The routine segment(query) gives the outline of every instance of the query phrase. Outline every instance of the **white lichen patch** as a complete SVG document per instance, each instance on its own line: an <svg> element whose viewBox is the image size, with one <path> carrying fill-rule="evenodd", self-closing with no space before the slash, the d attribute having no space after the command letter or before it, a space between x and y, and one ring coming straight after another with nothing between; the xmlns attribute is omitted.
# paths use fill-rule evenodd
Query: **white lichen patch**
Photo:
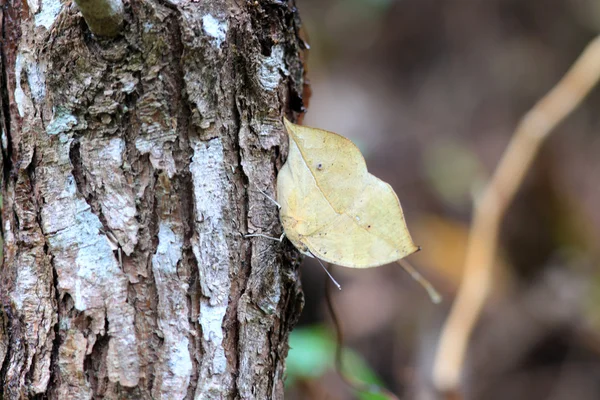
<svg viewBox="0 0 600 400"><path fill-rule="evenodd" d="M208 342L211 342L217 345L212 360L212 372L219 374L225 372L227 362L222 344L223 340L223 329L222 325L228 305L222 305L212 306L207 303L201 303L200 310L199 322L202 327L203 339Z"/></svg>
<svg viewBox="0 0 600 400"><path fill-rule="evenodd" d="M73 256L74 266L68 265L70 274L67 280L59 281L59 288L67 290L73 289L72 295L74 299L76 309L83 311L89 308L104 307L104 293L90 290L96 283L112 281L117 284L119 280L115 278L122 275L108 240L105 235L101 234L102 225L97 216L92 213L90 207L83 199L72 199L67 197L62 201L58 200L50 204L45 205L42 211L43 224L44 230L47 234L51 249L66 252L69 256ZM59 271L61 266L61 257L55 257L55 264Z"/></svg>
<svg viewBox="0 0 600 400"><path fill-rule="evenodd" d="M121 91L125 93L130 94L134 91L136 87L139 82L138 78L134 77L133 74L129 73L124 73L121 78L120 81L122 85Z"/></svg>
<svg viewBox="0 0 600 400"><path fill-rule="evenodd" d="M167 132L163 135L157 135L154 137L141 137L136 139L135 142L136 149L143 154L149 154L150 163L158 170L164 170L171 179L175 175L176 169L175 162L170 148L167 143L175 141L176 137L175 133L171 131L172 132Z"/></svg>
<svg viewBox="0 0 600 400"><path fill-rule="evenodd" d="M225 233L225 225L227 221L225 214L228 202L230 184L227 179L223 145L219 137L208 141L191 141L194 153L190 167L194 190L195 216L195 234L192 240L192 248L198 264L201 290L203 295L201 300L199 322L203 331L202 345L205 352L200 367L198 389L196 393L196 399L214 398L210 392L231 378L222 376L226 371L226 360L223 345L223 322L227 309L230 289L229 272L230 253Z"/></svg>
<svg viewBox="0 0 600 400"><path fill-rule="evenodd" d="M172 351L168 360L167 364L175 376L186 379L185 385L180 385L179 388L186 389L189 384L189 378L193 367L188 346L189 342L187 338L185 338L173 344ZM185 398L186 390L183 389L181 399Z"/></svg>
<svg viewBox="0 0 600 400"><path fill-rule="evenodd" d="M42 163L38 178L41 194L47 201L43 204L41 212L41 226L48 243L48 250L53 258L53 264L58 276L58 288L61 293L68 293L74 300L76 309L85 313L91 320L91 331L95 334L104 334L105 319L109 322L109 352L108 373L111 380L120 382L124 386L133 386L139 381L139 363L134 325L134 310L127 302L127 290L128 282L113 252L100 220L92 211L89 205L73 190L74 180L69 155L72 139L64 133L48 147L40 147Z"/></svg>
<svg viewBox="0 0 600 400"><path fill-rule="evenodd" d="M42 62L37 63L32 60L27 64L27 79L32 97L37 104L41 103L44 99L46 94L46 81L45 83L46 63Z"/></svg>
<svg viewBox="0 0 600 400"><path fill-rule="evenodd" d="M126 255L131 255L138 241L139 224L136 218L137 211L135 201L135 194L122 169L125 146L125 141L121 138L99 138L91 139L85 136L81 140L81 158L92 189L94 189L102 208L102 213L106 220L108 226Z"/></svg>
<svg viewBox="0 0 600 400"><path fill-rule="evenodd" d="M153 269L159 274L158 279L160 279L163 274L168 275L176 275L177 265L182 256L183 239L181 234L176 234L166 222L161 222L159 226L159 231L158 235L159 243L155 254L152 260Z"/></svg>
<svg viewBox="0 0 600 400"><path fill-rule="evenodd" d="M27 366L31 366L28 373L29 390L35 393L41 393L46 390L50 379L50 367L51 361L50 357L54 335L54 324L57 322L52 300L54 296L51 284L52 276L51 267L42 256L43 250L36 239L40 239L38 230L34 228L30 232L32 239L30 243L38 243L25 251L18 252L13 260L16 273L14 288L10 292L12 303L15 307L15 316L18 315L22 329L21 344L29 349L22 362ZM2 346L0 342L0 359L2 355Z"/></svg>
<svg viewBox="0 0 600 400"><path fill-rule="evenodd" d="M190 328L188 318L187 295L188 284L180 279L177 273L177 266L182 257L183 241L182 231L171 226L170 222L160 221L159 228L157 249L152 259L152 266L158 294L158 324L165 342L159 353L162 361L156 369L156 377L153 392L155 398L163 398L182 399L186 397L192 371L192 364L187 334Z"/></svg>
<svg viewBox="0 0 600 400"><path fill-rule="evenodd" d="M61 0L41 0L41 7L36 7L34 19L35 19L35 26L43 26L47 29L50 29L57 17L61 10L62 5Z"/></svg>
<svg viewBox="0 0 600 400"><path fill-rule="evenodd" d="M34 14L38 12L40 7L39 0L27 0L27 4L29 8L30 12L30 13Z"/></svg>
<svg viewBox="0 0 600 400"><path fill-rule="evenodd" d="M127 387L134 387L138 385L139 379L139 358L134 327L135 311L131 305L127 304L125 299L118 297L113 298L107 297L107 303L112 302L107 307L107 318L109 322L109 334L110 338L107 355L107 369L109 380Z"/></svg>
<svg viewBox="0 0 600 400"><path fill-rule="evenodd" d="M282 74L286 76L289 75L289 71L287 70L284 58L285 54L283 46L279 45L271 47L271 55L267 57L263 56L258 66L257 76L262 86L267 90L272 90L276 89L280 82L282 77Z"/></svg>
<svg viewBox="0 0 600 400"><path fill-rule="evenodd" d="M124 8L123 1L119 0L107 0L106 3L108 7L108 14L113 15L117 14L122 15L124 12Z"/></svg>
<svg viewBox="0 0 600 400"><path fill-rule="evenodd" d="M21 117L24 117L26 110L33 110L33 105L32 100L26 95L21 83L22 81L22 73L27 71L27 63L28 65L27 55L21 52L18 52L15 62L15 81L16 79L14 94L14 98L17 105L18 112Z"/></svg>
<svg viewBox="0 0 600 400"><path fill-rule="evenodd" d="M229 267L229 252L224 229L225 219L224 212L228 205L228 192L229 184L224 162L224 149L219 137L206 142L200 141L193 141L193 147L194 153L190 167L193 183L196 220L195 224L197 236L192 244L197 245L194 251L198 260L199 266L207 270L201 270L201 277L207 278L201 282L203 294L211 299L211 304L215 305L227 299L229 291L228 271Z"/></svg>
<svg viewBox="0 0 600 400"><path fill-rule="evenodd" d="M77 125L78 120L75 116L71 114L66 110L62 108L56 108L53 113L53 117L49 124L46 127L46 133L49 135L57 135L61 133L68 132L72 128Z"/></svg>
<svg viewBox="0 0 600 400"><path fill-rule="evenodd" d="M113 164L120 167L123 162L123 154L125 150L125 141L121 138L110 138L107 140L103 139L98 143L94 146L97 150L99 155L99 159L108 163Z"/></svg>
<svg viewBox="0 0 600 400"><path fill-rule="evenodd" d="M8 138L6 134L6 131L0 126L1 137L0 137L2 149L6 152L6 151L8 148Z"/></svg>
<svg viewBox="0 0 600 400"><path fill-rule="evenodd" d="M150 161L155 169L166 172L169 178L173 177L176 171L176 167L171 148L172 144L177 139L176 129L177 125L176 120L170 117L165 104L152 93L148 93L138 102L137 113L141 122L141 135L135 139L135 145L138 151L143 154L149 154Z"/></svg>
<svg viewBox="0 0 600 400"><path fill-rule="evenodd" d="M20 116L24 117L26 113L33 113L34 102L38 104L44 100L46 93L46 85L45 78L46 66L45 62L37 62L29 52L23 52L19 51L15 61L15 77L16 81L15 85L14 96ZM28 95L22 85L23 78L22 74L26 74L26 80L29 94Z"/></svg>
<svg viewBox="0 0 600 400"><path fill-rule="evenodd" d="M212 38L218 48L223 43L226 39L228 27L227 21L221 22L211 15L208 14L202 17L202 24L204 32Z"/></svg>
<svg viewBox="0 0 600 400"><path fill-rule="evenodd" d="M38 278L36 269L34 265L28 265L18 269L15 286L20 288L22 290L15 291L11 291L11 298L18 312L23 310L24 302L31 298L31 294L37 285Z"/></svg>

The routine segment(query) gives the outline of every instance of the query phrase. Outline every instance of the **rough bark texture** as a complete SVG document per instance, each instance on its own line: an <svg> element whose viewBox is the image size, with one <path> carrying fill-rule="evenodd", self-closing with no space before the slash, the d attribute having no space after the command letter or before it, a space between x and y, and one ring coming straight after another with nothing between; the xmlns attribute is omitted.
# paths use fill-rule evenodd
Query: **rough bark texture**
<svg viewBox="0 0 600 400"><path fill-rule="evenodd" d="M288 147L280 116L303 110L303 42L299 37L299 19L292 1L186 0L135 0L125 3L125 22L120 36L110 40L93 36L74 3L57 0L0 0L1 46L2 215L3 264L0 270L0 398L11 399L41 397L60 399L118 398L207 399L255 399L282 398L287 337L303 305L294 253L290 246L261 239L246 240L243 235L255 231L277 234L281 231L275 206L254 188L273 193L275 176Z"/></svg>

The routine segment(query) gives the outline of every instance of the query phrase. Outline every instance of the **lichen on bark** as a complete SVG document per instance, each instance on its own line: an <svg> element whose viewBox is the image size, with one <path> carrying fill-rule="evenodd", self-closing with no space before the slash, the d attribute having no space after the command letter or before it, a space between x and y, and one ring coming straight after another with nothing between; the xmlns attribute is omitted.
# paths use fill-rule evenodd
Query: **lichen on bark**
<svg viewBox="0 0 600 400"><path fill-rule="evenodd" d="M50 398L156 398L171 399L282 398L287 338L302 307L295 252L287 245L243 238L251 230L280 231L276 209L252 188L273 191L277 168L282 164L287 145L280 116L303 111L303 42L298 38L299 20L293 3L269 1L240 3L236 1L132 0L125 4L123 31L113 40L90 35L75 5L56 1L28 2L9 0L2 10L2 83L3 182L2 230L4 241L0 322L0 396L8 399L44 395Z"/></svg>

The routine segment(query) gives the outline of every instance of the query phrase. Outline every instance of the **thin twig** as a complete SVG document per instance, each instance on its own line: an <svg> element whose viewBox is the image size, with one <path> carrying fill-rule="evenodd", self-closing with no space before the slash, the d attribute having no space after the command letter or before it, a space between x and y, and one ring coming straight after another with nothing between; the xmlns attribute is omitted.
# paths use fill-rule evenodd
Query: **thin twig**
<svg viewBox="0 0 600 400"><path fill-rule="evenodd" d="M443 392L456 392L459 384L469 338L491 287L492 270L496 253L499 228L503 217L540 147L551 131L578 106L600 78L600 36L597 36L587 47L560 82L527 113L516 128L511 141L494 174L476 205L469 237L462 284L441 334L433 367L433 382L437 389Z"/></svg>

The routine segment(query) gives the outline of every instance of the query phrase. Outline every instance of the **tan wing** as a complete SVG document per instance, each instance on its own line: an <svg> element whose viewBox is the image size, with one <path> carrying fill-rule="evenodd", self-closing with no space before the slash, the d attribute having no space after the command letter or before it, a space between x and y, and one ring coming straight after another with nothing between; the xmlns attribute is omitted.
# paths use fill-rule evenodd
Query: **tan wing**
<svg viewBox="0 0 600 400"><path fill-rule="evenodd" d="M396 261L417 251L406 226L399 202L392 188L386 183L369 174L368 183L363 187L363 191L346 213L338 218L335 222L304 238L304 242L311 253L324 260L342 266L357 268L375 267Z"/></svg>
<svg viewBox="0 0 600 400"><path fill-rule="evenodd" d="M285 121L290 135L290 154L278 177L278 198L281 204L281 218L287 235L295 246L303 251L307 249L317 257L332 263L348 267L361 268L377 266L395 261L417 250L408 232L398 198L390 186L367 172L366 165L360 151L351 141L337 134L317 129L301 127Z"/></svg>
<svg viewBox="0 0 600 400"><path fill-rule="evenodd" d="M306 167L316 184L316 188L328 201L337 213L343 213L347 210L362 191L361 181L363 182L368 174L365 162L358 148L348 139L335 133L319 129L295 125L284 119L290 138L290 148L292 142L296 145L301 157L301 161Z"/></svg>
<svg viewBox="0 0 600 400"><path fill-rule="evenodd" d="M295 140L290 140L288 157L286 162L280 170L277 179L277 199L280 205L280 218L287 237L302 253L307 251L306 247L302 242L303 237L317 231L331 222L338 215L318 189L314 178L303 159Z"/></svg>

